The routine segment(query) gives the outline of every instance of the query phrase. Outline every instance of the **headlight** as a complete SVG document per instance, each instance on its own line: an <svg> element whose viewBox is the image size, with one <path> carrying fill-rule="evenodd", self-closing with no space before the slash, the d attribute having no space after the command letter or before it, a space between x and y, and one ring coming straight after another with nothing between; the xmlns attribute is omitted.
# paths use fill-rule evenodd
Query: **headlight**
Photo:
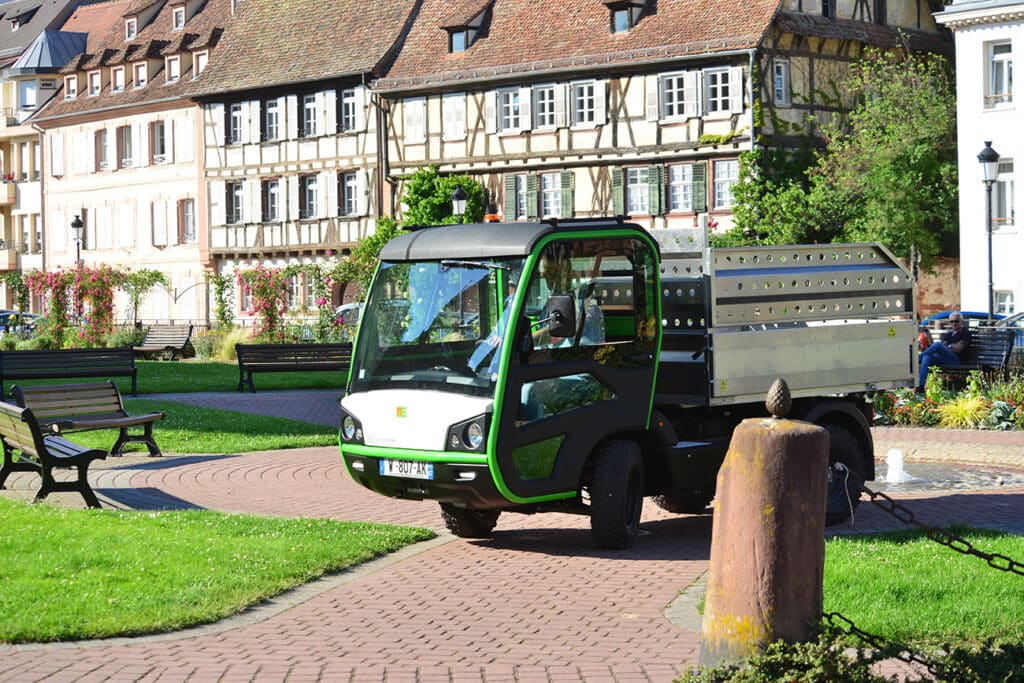
<svg viewBox="0 0 1024 683"><path fill-rule="evenodd" d="M482 451L486 444L488 415L482 415L469 420L453 425L449 429L446 441L448 450L459 451Z"/></svg>
<svg viewBox="0 0 1024 683"><path fill-rule="evenodd" d="M344 442L353 443L363 443L363 431L360 422L346 411L341 408L341 438Z"/></svg>

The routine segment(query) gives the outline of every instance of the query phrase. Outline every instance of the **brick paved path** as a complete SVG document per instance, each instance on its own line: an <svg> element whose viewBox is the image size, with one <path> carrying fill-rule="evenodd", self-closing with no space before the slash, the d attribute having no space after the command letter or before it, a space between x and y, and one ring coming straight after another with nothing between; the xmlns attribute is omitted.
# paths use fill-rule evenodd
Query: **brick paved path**
<svg viewBox="0 0 1024 683"><path fill-rule="evenodd" d="M570 515L503 515L492 540L457 540L443 532L436 504L389 500L359 488L345 476L335 447L230 456L130 457L106 460L91 476L104 505L130 508L195 507L260 514L321 516L423 526L441 531L440 538L351 572L319 582L244 615L214 625L166 635L95 642L0 647L0 681L286 680L291 681L669 681L698 656L700 627L693 610L665 609L707 570L711 517L666 515L648 502L637 547L628 551L597 551L590 544L588 520ZM930 523L964 522L1024 531L1024 487L910 496L915 515ZM853 532L898 528L900 524L870 504L860 506ZM308 397L278 402L329 424L331 395ZM12 497L29 497L38 481L21 474L11 477ZM223 395L204 399L229 408L238 397Z"/></svg>

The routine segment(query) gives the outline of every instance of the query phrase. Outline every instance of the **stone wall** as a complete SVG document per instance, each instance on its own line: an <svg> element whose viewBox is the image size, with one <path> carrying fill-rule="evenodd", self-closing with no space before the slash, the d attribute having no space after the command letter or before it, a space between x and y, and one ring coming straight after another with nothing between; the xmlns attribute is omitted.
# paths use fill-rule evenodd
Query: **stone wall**
<svg viewBox="0 0 1024 683"><path fill-rule="evenodd" d="M933 265L933 272L920 271L918 282L918 312L920 319L945 310L960 310L960 271L958 258L938 257Z"/></svg>

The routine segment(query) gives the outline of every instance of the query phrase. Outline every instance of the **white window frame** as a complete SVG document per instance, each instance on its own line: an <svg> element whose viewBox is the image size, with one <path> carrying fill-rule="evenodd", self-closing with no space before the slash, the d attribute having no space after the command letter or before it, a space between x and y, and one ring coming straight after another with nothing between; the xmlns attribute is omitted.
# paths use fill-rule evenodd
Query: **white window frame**
<svg viewBox="0 0 1024 683"><path fill-rule="evenodd" d="M146 62L140 62L133 65L133 84L134 88L139 89L145 87L148 79L148 66Z"/></svg>
<svg viewBox="0 0 1024 683"><path fill-rule="evenodd" d="M518 173L515 177L515 198L516 214L515 219L520 220L528 218L528 202L527 175Z"/></svg>
<svg viewBox="0 0 1024 683"><path fill-rule="evenodd" d="M262 195L264 211L262 217L262 222L277 222L281 220L282 210L282 181L279 177L262 181Z"/></svg>
<svg viewBox="0 0 1024 683"><path fill-rule="evenodd" d="M126 76L124 66L119 67L115 67L111 69L111 92L116 93L124 92L126 83Z"/></svg>
<svg viewBox="0 0 1024 683"><path fill-rule="evenodd" d="M172 11L172 31L175 31L183 29L185 25L185 7L175 8Z"/></svg>
<svg viewBox="0 0 1024 683"><path fill-rule="evenodd" d="M998 171L992 194L992 213L994 230L1012 230L1015 224L1014 166L1013 159L1000 158L998 165Z"/></svg>
<svg viewBox="0 0 1024 683"><path fill-rule="evenodd" d="M244 122L244 118L243 103L237 102L229 105L227 113L225 143L228 145L234 145L241 144L243 140Z"/></svg>
<svg viewBox="0 0 1024 683"><path fill-rule="evenodd" d="M102 90L102 75L100 70L89 71L87 78L88 80L88 96L93 97L98 96Z"/></svg>
<svg viewBox="0 0 1024 683"><path fill-rule="evenodd" d="M175 83L180 79L181 69L181 64L180 57L176 56L167 56L165 65L166 81L168 83Z"/></svg>
<svg viewBox="0 0 1024 683"><path fill-rule="evenodd" d="M1012 45L1011 41L995 41L986 44L986 91L984 101L985 109L1000 108L1011 106L1013 101L1012 82L1013 58Z"/></svg>
<svg viewBox="0 0 1024 683"><path fill-rule="evenodd" d="M630 167L625 169L624 180L626 199L626 210L629 215L650 215L650 202L649 169L646 165L641 167Z"/></svg>
<svg viewBox="0 0 1024 683"><path fill-rule="evenodd" d="M319 216L319 174L304 174L299 176L299 188L300 196L304 202L300 215L300 219L313 219Z"/></svg>
<svg viewBox="0 0 1024 683"><path fill-rule="evenodd" d="M120 168L131 168L134 164L134 148L135 144L133 133L133 126L129 125L118 127L118 133L121 139L120 141L121 157L118 161Z"/></svg>
<svg viewBox="0 0 1024 683"><path fill-rule="evenodd" d="M209 55L208 51L204 50L193 53L193 68L194 72L193 79L204 71L208 63Z"/></svg>
<svg viewBox="0 0 1024 683"><path fill-rule="evenodd" d="M597 86L595 81L583 81L570 84L572 126L581 127L591 127L597 123Z"/></svg>
<svg viewBox="0 0 1024 683"><path fill-rule="evenodd" d="M137 21L134 17L125 21L125 40L128 41L134 39L137 35Z"/></svg>
<svg viewBox="0 0 1024 683"><path fill-rule="evenodd" d="M668 183L668 212L693 212L693 171L694 165L690 163L670 164L667 169Z"/></svg>
<svg viewBox="0 0 1024 683"><path fill-rule="evenodd" d="M790 103L790 66L788 60L775 60L772 65L773 73L773 99L776 105L788 106Z"/></svg>
<svg viewBox="0 0 1024 683"><path fill-rule="evenodd" d="M338 99L339 105L339 113L338 128L340 132L353 132L357 130L357 99L355 89L345 89L340 91Z"/></svg>
<svg viewBox="0 0 1024 683"><path fill-rule="evenodd" d="M542 218L556 218L561 217L561 174L558 172L545 173L539 174L540 206L539 208Z"/></svg>
<svg viewBox="0 0 1024 683"><path fill-rule="evenodd" d="M1015 313L1015 298L1013 290L997 290L993 292L994 300L994 313L1005 315L1011 315Z"/></svg>
<svg viewBox="0 0 1024 683"><path fill-rule="evenodd" d="M225 181L226 198L225 207L225 222L229 225L236 225L244 222L244 182L240 179Z"/></svg>
<svg viewBox="0 0 1024 683"><path fill-rule="evenodd" d="M70 100L76 99L78 94L78 79L77 75L73 75L69 76L66 76L64 80L64 85L65 99Z"/></svg>
<svg viewBox="0 0 1024 683"><path fill-rule="evenodd" d="M497 119L499 132L520 132L522 119L521 100L521 92L519 88L497 90L497 104L498 108Z"/></svg>
<svg viewBox="0 0 1024 683"><path fill-rule="evenodd" d="M533 93L534 122L537 129L552 129L557 127L558 121L556 113L557 109L558 88L552 84L534 86Z"/></svg>
<svg viewBox="0 0 1024 683"><path fill-rule="evenodd" d="M359 209L359 185L357 173L353 171L341 173L339 177L339 216L354 216L358 215Z"/></svg>
<svg viewBox="0 0 1024 683"><path fill-rule="evenodd" d="M319 102L315 93L307 94L302 97L301 105L302 109L300 118L302 125L300 132L300 137L317 137L320 133L320 121Z"/></svg>
<svg viewBox="0 0 1024 683"><path fill-rule="evenodd" d="M170 160L167 152L168 148L167 123L163 120L155 120L150 123L150 133L152 149L151 151L152 161L153 165L167 164Z"/></svg>
<svg viewBox="0 0 1024 683"><path fill-rule="evenodd" d="M704 93L705 111L710 115L730 113L730 93L733 86L730 82L730 69L726 68L719 69L708 69L704 71Z"/></svg>
<svg viewBox="0 0 1024 683"><path fill-rule="evenodd" d="M180 200L182 215L182 244L193 244L197 242L195 200L191 198L187 198Z"/></svg>
<svg viewBox="0 0 1024 683"><path fill-rule="evenodd" d="M263 127L262 131L263 141L272 141L279 140L281 136L281 114L282 108L281 104L277 98L269 98L262 101L262 113Z"/></svg>
<svg viewBox="0 0 1024 683"><path fill-rule="evenodd" d="M713 160L714 204L714 210L730 210L733 205L732 189L739 179L739 159Z"/></svg>

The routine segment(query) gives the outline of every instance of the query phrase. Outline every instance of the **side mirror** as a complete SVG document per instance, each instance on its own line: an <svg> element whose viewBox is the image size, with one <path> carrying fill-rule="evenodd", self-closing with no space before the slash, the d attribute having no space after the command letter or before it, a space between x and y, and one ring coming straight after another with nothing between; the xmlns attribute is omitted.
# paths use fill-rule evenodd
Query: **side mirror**
<svg viewBox="0 0 1024 683"><path fill-rule="evenodd" d="M569 295L554 295L549 298L547 305L549 317L539 322L549 322L549 332L552 337L574 337L576 333L576 308L574 298Z"/></svg>

